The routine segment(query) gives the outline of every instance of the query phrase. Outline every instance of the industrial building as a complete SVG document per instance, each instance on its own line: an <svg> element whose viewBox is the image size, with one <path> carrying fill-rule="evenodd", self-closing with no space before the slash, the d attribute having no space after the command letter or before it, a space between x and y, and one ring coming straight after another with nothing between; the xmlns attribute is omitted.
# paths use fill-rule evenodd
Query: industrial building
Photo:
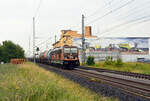
<svg viewBox="0 0 150 101"><path fill-rule="evenodd" d="M135 62L139 59L150 59L149 45L150 39L149 37L102 37L93 36L92 34L92 30L91 26L86 26L85 29L85 33L84 35L85 39L86 53L86 57L90 56L94 56L95 57L95 61L104 61L107 56L112 56L114 59L115 60L120 57L124 62ZM77 33L77 31L67 30L61 30L61 35L60 40L53 44L53 46L54 48L59 47L66 45L71 46L77 46L80 50L82 47L82 34ZM81 55L80 56L80 60L82 60ZM82 53L81 50L80 53Z"/></svg>
<svg viewBox="0 0 150 101"><path fill-rule="evenodd" d="M58 42L57 40L57 42L53 44L53 48L60 47L65 45L72 46L73 44L73 39L76 38L82 38L82 34L77 33L77 31L67 30L61 30L61 36L59 40ZM85 33L84 37L87 38L95 38L97 37L92 35L92 30L91 26L86 26L85 29Z"/></svg>

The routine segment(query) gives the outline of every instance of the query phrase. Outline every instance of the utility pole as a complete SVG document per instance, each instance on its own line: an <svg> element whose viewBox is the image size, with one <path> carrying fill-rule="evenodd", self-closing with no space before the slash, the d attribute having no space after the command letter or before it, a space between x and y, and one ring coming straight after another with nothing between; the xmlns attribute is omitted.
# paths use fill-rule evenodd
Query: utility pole
<svg viewBox="0 0 150 101"><path fill-rule="evenodd" d="M35 62L35 18L33 16L33 54L34 64Z"/></svg>
<svg viewBox="0 0 150 101"><path fill-rule="evenodd" d="M82 65L86 64L85 63L85 43L84 30L84 18L85 18L83 14L82 17Z"/></svg>

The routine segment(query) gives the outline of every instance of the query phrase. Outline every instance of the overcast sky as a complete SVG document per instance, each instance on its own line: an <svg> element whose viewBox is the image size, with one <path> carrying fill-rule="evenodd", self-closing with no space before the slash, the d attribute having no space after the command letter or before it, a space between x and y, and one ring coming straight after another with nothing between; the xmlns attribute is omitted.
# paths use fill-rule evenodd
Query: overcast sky
<svg viewBox="0 0 150 101"><path fill-rule="evenodd" d="M85 19L85 25L89 25L92 26L92 30L93 34L102 37L129 37L133 36L142 37L146 36L150 37L150 21L147 21L150 17L148 17L150 14L150 0L41 0L40 10L36 11L39 6L40 0L0 0L0 42L6 40L10 40L22 46L27 54L29 47L29 36L31 39L31 47L32 45L32 18L36 15L36 37L42 38L36 40L36 45L42 42L48 38L51 37L48 42L48 47L51 47L51 44L54 43L54 37L56 33L58 41L61 33L59 32L63 29L70 29L79 31L80 34L81 30L81 15L84 14L86 18ZM134 1L129 4L119 9L114 12L113 10L120 7L131 1ZM133 23L133 21L140 18L148 16L144 19ZM100 17L111 11L113 12L104 17L102 18ZM47 44L42 44L44 45L39 47L45 48ZM88 23L92 21L94 23ZM32 51L32 47L31 49L30 51Z"/></svg>

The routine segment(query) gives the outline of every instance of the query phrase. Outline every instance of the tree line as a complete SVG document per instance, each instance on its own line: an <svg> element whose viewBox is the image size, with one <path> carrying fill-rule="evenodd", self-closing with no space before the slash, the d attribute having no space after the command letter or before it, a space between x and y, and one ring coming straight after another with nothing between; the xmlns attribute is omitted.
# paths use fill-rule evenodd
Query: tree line
<svg viewBox="0 0 150 101"><path fill-rule="evenodd" d="M3 41L1 45L0 43L0 62L4 61L2 62L6 63L11 62L9 61L13 58L25 58L24 51L22 47L17 44L16 44L11 41Z"/></svg>

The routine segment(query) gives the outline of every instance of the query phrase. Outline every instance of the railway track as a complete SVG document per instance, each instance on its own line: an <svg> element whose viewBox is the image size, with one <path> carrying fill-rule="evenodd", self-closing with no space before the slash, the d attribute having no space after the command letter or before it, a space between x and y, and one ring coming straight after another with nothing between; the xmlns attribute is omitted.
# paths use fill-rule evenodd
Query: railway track
<svg viewBox="0 0 150 101"><path fill-rule="evenodd" d="M64 72L66 74L70 74L74 75L79 78L85 78L90 82L95 82L101 84L108 85L113 87L118 88L123 91L127 93L128 94L137 96L148 100L144 100L145 101L150 101L150 80L146 79L138 78L133 77L135 76L129 76L118 74L113 72L113 73L105 71L101 71L101 72L93 70L88 70L81 68L76 68L73 70L64 70L57 68L52 68L55 70L60 72ZM46 69L48 67L53 67L51 66L46 65ZM139 100L139 101L143 101L143 100ZM133 100L136 101L138 100ZM91 84L90 86L92 86ZM130 101L132 101L131 99Z"/></svg>
<svg viewBox="0 0 150 101"><path fill-rule="evenodd" d="M126 92L139 96L143 97L150 100L150 80L146 80L135 78L129 76L125 76L112 73L105 72L101 72L101 73L91 70L87 70L76 68L76 69L71 71L67 71L79 76L85 77L94 82L98 82L107 84L118 87ZM92 79L94 80L91 80Z"/></svg>
<svg viewBox="0 0 150 101"><path fill-rule="evenodd" d="M127 72L119 71L113 70L103 69L99 68L85 67L80 66L79 68L82 68L86 70L94 70L100 72L105 72L117 74L121 75L134 77L137 78L145 79L150 80L150 75L146 74L137 73Z"/></svg>

